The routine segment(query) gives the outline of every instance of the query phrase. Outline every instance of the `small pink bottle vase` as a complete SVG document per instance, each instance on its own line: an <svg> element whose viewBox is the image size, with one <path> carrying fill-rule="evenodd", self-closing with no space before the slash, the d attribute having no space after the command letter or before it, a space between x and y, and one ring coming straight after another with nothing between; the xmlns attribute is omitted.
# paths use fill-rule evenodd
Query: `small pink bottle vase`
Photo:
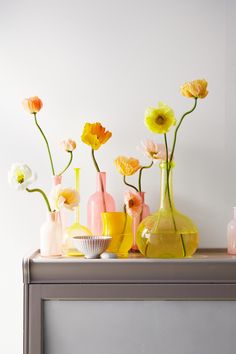
<svg viewBox="0 0 236 354"><path fill-rule="evenodd" d="M145 218L150 215L150 210L149 206L145 203L145 192L139 192L140 197L141 196L143 204L143 206L141 214L137 215L138 216L133 217L132 225L133 239L133 243L131 249L134 252L138 252L139 250L136 241L136 236L138 227L141 221Z"/></svg>
<svg viewBox="0 0 236 354"><path fill-rule="evenodd" d="M87 226L91 231L93 235L102 235L102 231L103 229L101 213L106 212L112 212L116 211L114 199L110 194L106 192L106 172L97 172L97 191L91 195L88 201L87 208Z"/></svg>
<svg viewBox="0 0 236 354"><path fill-rule="evenodd" d="M228 254L232 255L236 255L236 207L234 207L234 218L228 223L227 232L227 248Z"/></svg>
<svg viewBox="0 0 236 354"><path fill-rule="evenodd" d="M51 257L54 256L60 256L62 253L62 228L61 221L60 212L56 211L52 211L54 212L49 212L47 215L47 219L41 227L40 232L40 252L41 256Z"/></svg>

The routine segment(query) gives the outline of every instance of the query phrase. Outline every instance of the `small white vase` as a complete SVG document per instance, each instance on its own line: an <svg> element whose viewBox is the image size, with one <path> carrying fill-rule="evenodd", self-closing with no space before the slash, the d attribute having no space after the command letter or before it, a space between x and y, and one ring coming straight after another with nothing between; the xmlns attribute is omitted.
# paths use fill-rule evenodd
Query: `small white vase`
<svg viewBox="0 0 236 354"><path fill-rule="evenodd" d="M41 226L40 233L40 252L41 256L49 257L52 256L58 256L62 255L62 239L63 233L60 212L56 211L54 211L48 213L46 222Z"/></svg>

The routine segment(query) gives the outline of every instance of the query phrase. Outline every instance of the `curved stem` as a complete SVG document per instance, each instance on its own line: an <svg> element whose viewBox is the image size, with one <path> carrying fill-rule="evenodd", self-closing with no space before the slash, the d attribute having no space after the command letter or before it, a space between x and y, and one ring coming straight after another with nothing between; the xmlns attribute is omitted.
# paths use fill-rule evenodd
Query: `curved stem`
<svg viewBox="0 0 236 354"><path fill-rule="evenodd" d="M47 139L44 133L38 123L36 113L32 113L34 114L35 123L43 137L45 141L47 148L49 156L52 172L53 176L55 176L55 171L53 163L52 156L50 150L49 144Z"/></svg>
<svg viewBox="0 0 236 354"><path fill-rule="evenodd" d="M152 167L153 163L153 159L151 163L152 164L145 166L141 167L139 171L139 175L138 184L139 187L138 188L140 193L142 191L141 182L143 169L147 169L151 167Z"/></svg>
<svg viewBox="0 0 236 354"><path fill-rule="evenodd" d="M49 201L46 195L43 190L42 190L38 188L32 189L26 188L27 191L31 193L38 192L42 195L47 205L49 213L50 212L52 212Z"/></svg>
<svg viewBox="0 0 236 354"><path fill-rule="evenodd" d="M101 174L99 175L99 179L101 187L102 192L102 196L104 211L105 212L107 211L106 204L105 196L104 191L104 187L102 179ZM100 172L101 172L95 157L95 153L93 148L91 151L92 154L92 158L96 169L99 174Z"/></svg>
<svg viewBox="0 0 236 354"><path fill-rule="evenodd" d="M60 176L66 172L66 171L69 167L70 166L73 159L73 152L72 151L68 151L69 154L70 152L70 158L68 163L64 169L57 175Z"/></svg>
<svg viewBox="0 0 236 354"><path fill-rule="evenodd" d="M169 202L170 207L171 211L172 218L175 231L176 233L177 229L175 219L173 213L173 209L170 196L169 178L169 174L171 166L171 162L168 161L168 146L166 134L164 134L165 143L166 153L166 164L167 186L167 190ZM186 257L186 250L182 234L180 234L180 237L183 254L183 257Z"/></svg>
<svg viewBox="0 0 236 354"><path fill-rule="evenodd" d="M96 160L94 151L92 148L91 154L92 152L92 157L95 167L98 173L99 171L100 173L100 169Z"/></svg>
<svg viewBox="0 0 236 354"><path fill-rule="evenodd" d="M184 113L179 122L175 130L173 144L171 153L170 158L170 163L173 160L175 148L176 144L177 134L180 127L183 121L186 116L194 111L197 105L197 98L195 98L195 100L194 105L192 109Z"/></svg>
<svg viewBox="0 0 236 354"><path fill-rule="evenodd" d="M166 133L164 135L165 144L166 154L166 168L167 184L167 190L169 203L171 211L173 222L175 230L175 231L177 230L175 220L173 214L173 210L170 196L169 179L169 174L170 168L168 160L168 145Z"/></svg>
<svg viewBox="0 0 236 354"><path fill-rule="evenodd" d="M123 177L123 179L124 183L128 186L134 189L138 192L139 192L138 187L137 189L134 185L127 183L125 174Z"/></svg>

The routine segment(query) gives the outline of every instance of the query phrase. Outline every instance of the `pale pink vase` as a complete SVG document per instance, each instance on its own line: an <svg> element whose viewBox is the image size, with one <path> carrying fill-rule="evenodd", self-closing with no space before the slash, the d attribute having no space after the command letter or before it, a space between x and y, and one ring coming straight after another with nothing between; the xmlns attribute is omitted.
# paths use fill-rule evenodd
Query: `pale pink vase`
<svg viewBox="0 0 236 354"><path fill-rule="evenodd" d="M41 227L40 232L40 252L41 256L48 256L46 257L54 256L58 256L62 255L62 229L60 213L61 212L55 211L51 212L48 212L47 219Z"/></svg>
<svg viewBox="0 0 236 354"><path fill-rule="evenodd" d="M138 247L136 243L136 236L138 227L141 221L145 218L150 215L150 210L149 206L145 203L145 192L139 192L140 197L141 196L143 204L143 206L141 214L134 217L133 218L132 225L133 239L133 243L131 249L134 253L135 252L139 251Z"/></svg>
<svg viewBox="0 0 236 354"><path fill-rule="evenodd" d="M228 223L227 232L227 248L228 254L235 255L236 255L236 207L234 207L234 218Z"/></svg>
<svg viewBox="0 0 236 354"><path fill-rule="evenodd" d="M102 235L102 231L103 229L101 213L104 212L112 212L116 211L114 199L110 194L106 192L106 172L98 172L97 175L97 192L90 196L87 206L87 226L91 231L93 235Z"/></svg>

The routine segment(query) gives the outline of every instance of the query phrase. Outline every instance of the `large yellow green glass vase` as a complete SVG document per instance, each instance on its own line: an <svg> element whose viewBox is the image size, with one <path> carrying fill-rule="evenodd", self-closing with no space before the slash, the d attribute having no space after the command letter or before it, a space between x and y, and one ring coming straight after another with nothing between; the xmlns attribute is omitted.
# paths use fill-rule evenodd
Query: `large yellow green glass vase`
<svg viewBox="0 0 236 354"><path fill-rule="evenodd" d="M103 212L102 215L103 231L103 235L112 237L109 247L106 252L116 253L120 257L127 257L130 249L132 245L133 238L132 227L132 218L124 212Z"/></svg>
<svg viewBox="0 0 236 354"><path fill-rule="evenodd" d="M199 236L197 228L190 218L182 214L175 208L173 195L172 182L172 172L174 165L173 161L169 166L169 171L167 171L167 166L166 162L160 162L161 176L161 198L159 211L147 217L140 223L137 234L137 243L141 252L145 257L154 258L180 258L191 257L197 249L199 241ZM169 175L169 184L167 184L167 175Z"/></svg>

